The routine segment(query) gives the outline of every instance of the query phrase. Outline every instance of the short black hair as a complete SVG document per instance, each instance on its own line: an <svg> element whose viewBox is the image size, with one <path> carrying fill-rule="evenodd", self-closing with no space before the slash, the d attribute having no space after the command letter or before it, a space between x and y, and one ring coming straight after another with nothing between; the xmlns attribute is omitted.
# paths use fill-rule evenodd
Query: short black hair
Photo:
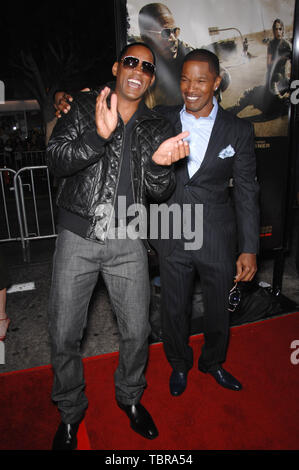
<svg viewBox="0 0 299 470"><path fill-rule="evenodd" d="M184 57L184 59L183 64L188 61L201 61L208 62L209 66L211 72L214 72L218 77L220 74L220 66L218 57L212 52L208 50L204 49L195 49L191 51Z"/></svg>
<svg viewBox="0 0 299 470"><path fill-rule="evenodd" d="M142 7L139 12L138 17L138 21L140 32L147 29L152 29L152 25L156 23L160 24L159 21L165 15L169 16L173 16L172 13L167 6L161 3L149 3Z"/></svg>
<svg viewBox="0 0 299 470"><path fill-rule="evenodd" d="M151 47L147 44L143 42L134 42L126 44L120 52L117 59L117 62L120 62L122 58L126 55L129 48L131 47L138 46L142 46L148 49L151 53L153 57L153 62L155 66L156 62L155 55Z"/></svg>

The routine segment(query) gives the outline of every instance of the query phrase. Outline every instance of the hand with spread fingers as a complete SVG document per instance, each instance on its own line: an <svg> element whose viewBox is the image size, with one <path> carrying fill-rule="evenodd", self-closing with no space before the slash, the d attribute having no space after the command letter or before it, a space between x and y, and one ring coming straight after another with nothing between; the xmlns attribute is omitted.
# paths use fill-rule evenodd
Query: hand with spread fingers
<svg viewBox="0 0 299 470"><path fill-rule="evenodd" d="M237 273L235 277L235 282L241 282L239 281L245 282L252 281L257 271L256 256L255 254L247 253L241 253L236 263L237 269Z"/></svg>
<svg viewBox="0 0 299 470"><path fill-rule="evenodd" d="M117 125L118 120L117 103L117 95L114 93L111 94L110 109L107 104L107 99L111 91L110 87L105 87L100 93L97 98L96 104L95 117L96 126L98 135L105 139L109 139L109 138L115 129Z"/></svg>
<svg viewBox="0 0 299 470"><path fill-rule="evenodd" d="M160 165L164 165L168 166L175 162L188 156L190 151L188 142L183 140L184 138L188 137L189 133L190 132L186 131L181 133L174 137L168 139L161 144L157 150L153 155L152 159L156 164Z"/></svg>
<svg viewBox="0 0 299 470"><path fill-rule="evenodd" d="M69 94L63 91L60 91L55 93L54 100L54 106L56 110L55 114L57 118L61 118L62 113L67 114L71 108L70 102L71 103L73 101L73 97ZM91 90L89 88L85 88L81 90L82 92L89 91Z"/></svg>

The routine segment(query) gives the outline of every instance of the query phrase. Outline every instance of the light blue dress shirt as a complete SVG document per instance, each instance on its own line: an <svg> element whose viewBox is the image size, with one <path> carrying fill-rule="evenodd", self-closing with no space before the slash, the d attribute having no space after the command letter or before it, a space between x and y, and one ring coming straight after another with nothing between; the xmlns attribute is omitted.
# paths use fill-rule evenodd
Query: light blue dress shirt
<svg viewBox="0 0 299 470"><path fill-rule="evenodd" d="M197 118L186 111L185 104L180 113L180 117L182 126L182 131L189 131L190 135L185 139L189 142L190 152L187 163L189 176L191 178L200 167L205 155L218 110L218 104L216 98L213 96L213 108L209 116Z"/></svg>

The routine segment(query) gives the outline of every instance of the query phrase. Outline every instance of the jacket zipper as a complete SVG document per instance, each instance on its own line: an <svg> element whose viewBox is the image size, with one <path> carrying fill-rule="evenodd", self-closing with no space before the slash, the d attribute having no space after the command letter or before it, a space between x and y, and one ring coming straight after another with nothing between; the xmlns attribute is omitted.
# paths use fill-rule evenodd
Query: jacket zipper
<svg viewBox="0 0 299 470"><path fill-rule="evenodd" d="M119 117L122 127L122 141L121 150L120 161L118 177L117 179L116 186L113 198L113 203L112 205L114 210L112 211L111 212L110 218L107 226L107 230L105 235L104 240L105 241L109 232L110 226L111 224L112 214L115 213L115 203L118 191L118 189L120 177L122 166L123 159L124 141L124 124L120 116Z"/></svg>
<svg viewBox="0 0 299 470"><path fill-rule="evenodd" d="M133 196L133 200L135 205L136 205L136 201L135 192L134 182L132 172L132 162L131 151L130 154L130 172L132 188ZM153 253L153 251L151 248L149 243L148 242L147 238L145 239L141 239L141 240L145 247L148 253ZM130 151L131 149L131 145L132 135L138 126L144 119L143 120L136 123L131 133L129 142L130 144ZM141 166L141 173L145 171L144 170ZM141 176L141 180L143 183L143 179Z"/></svg>
<svg viewBox="0 0 299 470"><path fill-rule="evenodd" d="M118 190L120 176L122 161L123 163L123 156L124 140L125 140L123 137L122 143L121 153L120 164L120 170L118 176L113 202L113 208L115 207L115 203L116 197ZM131 152L130 153L130 174L132 187L133 197L134 204L136 204L135 191L133 178L132 171ZM139 124L145 120L145 118L142 120L137 123L136 123L131 132L129 140L129 147L131 151L131 142L133 132L135 131ZM153 251L150 246L146 238L141 240L143 242L146 248L148 253L152 253ZM107 227L107 230L105 235L104 240L105 241L109 232L112 216L113 211L111 214ZM123 136L124 137L124 124L120 116L119 116L122 126Z"/></svg>

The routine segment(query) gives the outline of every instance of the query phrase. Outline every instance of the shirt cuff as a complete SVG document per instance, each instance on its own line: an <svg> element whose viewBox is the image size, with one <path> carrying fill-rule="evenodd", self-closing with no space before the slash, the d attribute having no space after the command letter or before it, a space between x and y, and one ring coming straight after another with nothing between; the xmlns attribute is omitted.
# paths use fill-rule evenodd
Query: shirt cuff
<svg viewBox="0 0 299 470"><path fill-rule="evenodd" d="M83 139L85 143L86 144L91 147L94 151L100 151L106 143L110 141L111 139L112 138L106 139L102 138L96 131L97 130L90 130L86 132L85 131Z"/></svg>
<svg viewBox="0 0 299 470"><path fill-rule="evenodd" d="M150 170L155 173L158 173L164 170L170 170L172 166L173 165L162 165L155 163L150 157L149 162Z"/></svg>

